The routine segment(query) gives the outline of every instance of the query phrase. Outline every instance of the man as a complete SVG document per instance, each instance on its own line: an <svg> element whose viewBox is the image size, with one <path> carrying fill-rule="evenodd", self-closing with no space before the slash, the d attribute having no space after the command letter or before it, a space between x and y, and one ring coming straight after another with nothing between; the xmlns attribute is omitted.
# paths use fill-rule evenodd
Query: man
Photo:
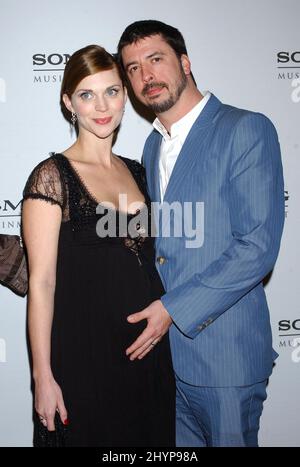
<svg viewBox="0 0 300 467"><path fill-rule="evenodd" d="M269 315L262 280L273 268L279 249L284 219L284 190L278 137L272 123L263 115L224 105L213 94L202 95L195 84L183 37L178 30L161 22L151 20L135 22L126 28L119 41L118 55L136 97L156 114L153 131L146 141L143 156L149 191L152 201L168 203L204 203L204 243L196 248L187 245L187 235L164 237L159 228L156 242L157 264L166 292L162 298L127 319L132 324L146 318L148 327L127 350L130 359L143 358L170 328L170 340L177 387L177 446L258 446L257 437L263 402L266 397L266 384L277 354L273 351ZM175 215L171 220L173 228L176 221Z"/></svg>

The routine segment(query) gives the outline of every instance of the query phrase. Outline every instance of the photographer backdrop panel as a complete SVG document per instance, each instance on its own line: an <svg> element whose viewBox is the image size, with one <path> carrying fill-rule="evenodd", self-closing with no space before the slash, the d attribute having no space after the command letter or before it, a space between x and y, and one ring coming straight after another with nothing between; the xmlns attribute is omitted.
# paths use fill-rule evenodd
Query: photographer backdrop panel
<svg viewBox="0 0 300 467"><path fill-rule="evenodd" d="M300 184L298 179L300 164L300 51L299 30L300 0L254 0L246 2L235 0L172 0L145 2L134 0L108 2L100 0L39 2L34 0L23 2L12 0L1 0L0 83L0 152L1 156L0 187L0 233L18 233L20 224L20 202L25 181L32 168L50 152L63 150L72 143L69 126L60 112L59 93L62 74L68 55L87 44L99 43L114 53L120 35L127 24L139 19L158 19L177 26L185 36L196 79L200 90L208 89L217 95L223 102L264 113L272 119L279 133L285 174L286 221L279 259L266 288L270 308L275 349L280 353L268 389L268 396L261 424L260 441L261 446L300 446L298 419L300 384L300 323L299 292ZM31 411L32 401L26 335L26 300L0 286L0 446L30 446L32 437ZM139 116L128 103L123 124L115 148L116 153L140 160L144 141L152 126Z"/></svg>

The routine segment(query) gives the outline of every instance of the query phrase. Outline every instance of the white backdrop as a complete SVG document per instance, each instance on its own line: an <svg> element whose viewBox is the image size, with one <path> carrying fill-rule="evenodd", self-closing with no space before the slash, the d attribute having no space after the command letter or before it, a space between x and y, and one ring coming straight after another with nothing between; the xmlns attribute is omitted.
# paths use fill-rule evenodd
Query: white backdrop
<svg viewBox="0 0 300 467"><path fill-rule="evenodd" d="M0 233L19 233L20 203L25 182L32 168L50 152L64 150L72 141L68 125L60 114L59 101L60 81L65 62L65 56L88 44L99 43L114 53L120 35L128 24L138 19L158 19L178 27L185 37L195 76L200 90L210 90L226 103L264 113L271 118L278 130L284 166L286 198L286 221L279 259L266 290L271 313L274 347L280 355L270 381L260 432L260 445L265 446L300 446L299 422L300 356L300 337L299 279L300 197L299 173L300 157L300 49L299 30L300 4L299 0L154 0L145 3L140 0L115 0L111 2L99 0L53 0L49 1L29 0L22 2L14 0L0 0ZM26 337L26 299L18 297L0 285L0 446L30 446L32 438L31 410L32 404ZM114 152L140 160L144 141L151 129L149 123L141 119L128 103L123 123Z"/></svg>

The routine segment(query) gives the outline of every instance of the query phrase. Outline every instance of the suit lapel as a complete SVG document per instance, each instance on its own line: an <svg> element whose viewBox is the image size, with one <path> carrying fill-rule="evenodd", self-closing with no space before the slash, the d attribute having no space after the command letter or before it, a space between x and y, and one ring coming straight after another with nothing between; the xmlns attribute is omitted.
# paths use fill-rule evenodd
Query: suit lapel
<svg viewBox="0 0 300 467"><path fill-rule="evenodd" d="M212 126L214 117L221 106L221 102L212 94L207 103L192 127L179 154L167 187L164 198L164 202L172 202L172 200L176 199L176 191L182 187L187 180L187 176L199 156L201 152L201 148L208 134L208 130ZM158 170L159 150L159 146L155 163L157 164L155 175L155 184L158 188L159 193L159 174Z"/></svg>
<svg viewBox="0 0 300 467"><path fill-rule="evenodd" d="M147 171L146 170L148 189L149 187L149 193L152 201L160 202L160 196L159 173L159 161L161 140L162 138L160 134L156 130L153 134L153 140L151 150L152 157L150 157L149 167Z"/></svg>

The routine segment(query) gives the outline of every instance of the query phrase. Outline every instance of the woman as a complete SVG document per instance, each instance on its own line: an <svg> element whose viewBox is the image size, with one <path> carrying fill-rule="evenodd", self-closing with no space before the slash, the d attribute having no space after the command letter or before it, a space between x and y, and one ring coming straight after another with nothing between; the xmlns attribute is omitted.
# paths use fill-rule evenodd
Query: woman
<svg viewBox="0 0 300 467"><path fill-rule="evenodd" d="M66 446L174 446L174 385L168 338L166 334L147 356L141 360L130 361L124 352L146 326L144 322L134 325L127 322L127 316L144 308L162 295L163 289L154 265L153 239L146 233L150 216L150 204L146 189L144 171L139 163L112 153L114 135L121 121L127 96L118 67L113 57L100 47L91 45L75 52L66 66L60 95L73 123L77 120L79 137L74 144L62 153L54 153L35 168L29 178L24 191L23 212L23 231L29 259L29 330L33 362L33 375L35 386L35 432L39 433L41 424L54 431L54 416L58 411L61 422L67 426ZM126 228L130 223L132 235ZM126 196L127 204L121 202Z"/></svg>

